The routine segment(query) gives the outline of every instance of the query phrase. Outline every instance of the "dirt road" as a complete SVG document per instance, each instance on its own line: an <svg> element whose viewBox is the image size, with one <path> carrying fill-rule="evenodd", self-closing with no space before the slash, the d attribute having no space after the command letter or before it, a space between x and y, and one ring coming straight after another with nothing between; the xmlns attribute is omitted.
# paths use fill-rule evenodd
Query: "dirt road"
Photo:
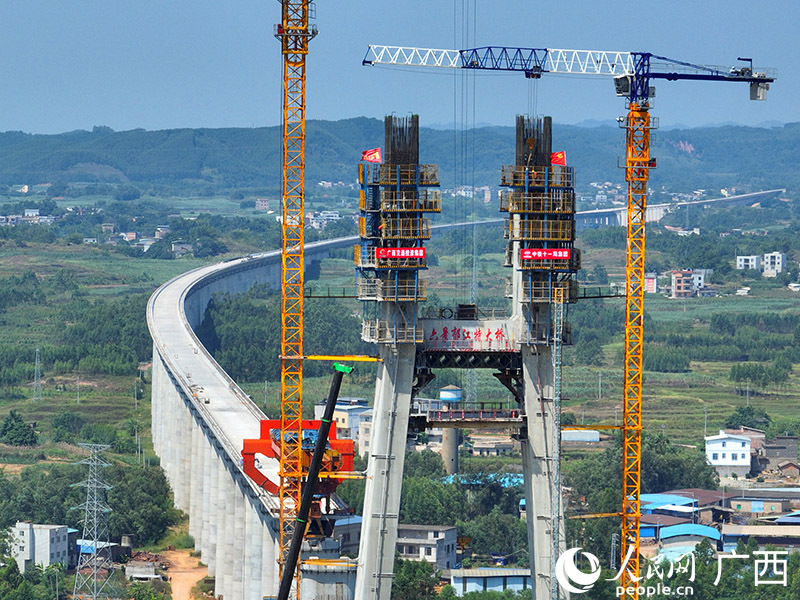
<svg viewBox="0 0 800 600"><path fill-rule="evenodd" d="M161 553L164 559L171 563L168 573L172 589L172 596L173 600L191 600L190 593L191 589L198 581L207 576L208 572L207 567L198 567L199 558L189 556L189 550L176 550Z"/></svg>

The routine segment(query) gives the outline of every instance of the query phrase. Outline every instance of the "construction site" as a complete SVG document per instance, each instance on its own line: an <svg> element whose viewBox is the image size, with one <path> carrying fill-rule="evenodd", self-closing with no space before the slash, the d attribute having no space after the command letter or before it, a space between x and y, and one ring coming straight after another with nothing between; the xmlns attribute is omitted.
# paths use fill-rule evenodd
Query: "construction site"
<svg viewBox="0 0 800 600"><path fill-rule="evenodd" d="M442 460L450 473L458 459L459 429L503 428L520 445L529 570L522 585L535 600L558 600L587 591L600 575L592 556L580 569L566 540L561 469L562 430L599 429L618 432L622 439L621 490L617 511L580 516L618 521L619 598L640 598L642 431L647 427L642 408L645 271L645 233L649 174L658 164L650 152L650 134L658 122L650 113L655 79L746 83L751 100L764 100L774 75L754 68L750 58L731 67L712 67L646 53L491 46L454 50L377 46L368 48L363 64L464 71L503 70L545 83L549 74L605 77L627 112L617 120L626 138L620 165L627 185L625 287L613 293L578 290L581 250L576 247L576 175L581 165L568 165L548 116L508 115L516 125L515 147L498 149L508 160L496 166L508 283L495 294L507 298L507 308L481 307L476 300L426 311L426 244L439 226L471 228L475 237L480 222L442 224L435 217L444 210L439 165L421 163L420 115L387 116L381 146L352 159L359 186L359 237L334 240L338 247L353 247L355 283L351 295L361 303L361 339L376 349L368 355L309 355L304 347L303 303L311 301L303 283L308 255L328 251L321 241L307 247L304 236L306 68L317 32L311 2L283 0L281 21L275 29L283 60L282 245L280 253L244 257L181 284L178 317L191 331L214 291L238 291L271 275L257 275L261 266L280 264L281 312L281 419L268 419L223 371L210 382L201 381L205 366L189 364L206 352L190 331L189 352L175 350L174 337L155 334L153 423L171 423L154 431L154 443L176 493L176 505L189 508L190 528L217 583L215 593L226 600L266 598L390 600L399 535L403 475L408 437L436 427L442 430ZM618 425L562 425L562 350L574 340L569 308L580 300L610 296L625 304L624 384ZM357 361L375 368L375 387L366 472L354 472L354 441L339 439L331 420L342 381ZM487 406L486 398L445 399L435 408L414 402L442 369L490 371L513 401L505 406ZM339 483L355 478L366 480L357 558L348 558L332 535L336 523L351 516L336 492ZM303 418L303 366L310 360L336 363L334 379L320 419ZM148 317L153 333L160 328L159 302L170 293L166 287L152 297ZM239 545L245 549L242 571L226 554ZM178 430L188 442L175 443L170 432Z"/></svg>

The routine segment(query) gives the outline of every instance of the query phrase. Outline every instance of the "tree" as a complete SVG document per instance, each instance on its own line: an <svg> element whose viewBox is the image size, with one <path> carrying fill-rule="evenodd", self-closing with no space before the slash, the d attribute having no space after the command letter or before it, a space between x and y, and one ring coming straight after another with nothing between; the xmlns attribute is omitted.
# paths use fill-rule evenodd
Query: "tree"
<svg viewBox="0 0 800 600"><path fill-rule="evenodd" d="M594 267L592 271L592 277L596 283L603 285L608 284L609 280L607 270L602 265L598 263Z"/></svg>
<svg viewBox="0 0 800 600"><path fill-rule="evenodd" d="M427 450L420 452L411 452L407 453L405 461L404 472L404 477L428 477L432 478L444 476L444 465L440 454Z"/></svg>
<svg viewBox="0 0 800 600"><path fill-rule="evenodd" d="M436 598L435 588L439 581L432 565L426 561L403 560L397 557L394 564L394 577L392 581L392 598L407 600L432 600Z"/></svg>
<svg viewBox="0 0 800 600"><path fill-rule="evenodd" d="M752 406L741 406L736 408L733 414L728 417L725 422L725 427L735 429L742 427L747 427L764 429L770 425L771 419L767 413L763 409Z"/></svg>
<svg viewBox="0 0 800 600"><path fill-rule="evenodd" d="M11 410L8 416L4 418L0 426L0 441L7 444L17 446L33 446L37 445L38 441L36 434L33 428L23 420L15 410Z"/></svg>

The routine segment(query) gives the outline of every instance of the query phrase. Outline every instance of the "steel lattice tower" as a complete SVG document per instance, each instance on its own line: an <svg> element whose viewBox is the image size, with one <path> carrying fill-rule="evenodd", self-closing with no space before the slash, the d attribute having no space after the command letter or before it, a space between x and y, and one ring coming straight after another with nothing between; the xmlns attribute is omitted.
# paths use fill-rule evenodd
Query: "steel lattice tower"
<svg viewBox="0 0 800 600"><path fill-rule="evenodd" d="M34 402L38 402L42 400L42 383L41 364L40 349L37 345L35 353L35 371L33 387L33 394L32 399Z"/></svg>
<svg viewBox="0 0 800 600"><path fill-rule="evenodd" d="M111 510L106 503L106 491L112 488L102 478L100 470L110 465L99 454L110 446L97 444L78 444L90 452L90 456L78 464L89 465L88 479L75 485L87 488L87 501L77 508L85 511L83 539L93 542L94 554L81 555L77 566L73 598L84 600L107 600L120 597L109 578L112 566L112 561L107 547L98 547L103 543L108 543L108 531L106 515Z"/></svg>

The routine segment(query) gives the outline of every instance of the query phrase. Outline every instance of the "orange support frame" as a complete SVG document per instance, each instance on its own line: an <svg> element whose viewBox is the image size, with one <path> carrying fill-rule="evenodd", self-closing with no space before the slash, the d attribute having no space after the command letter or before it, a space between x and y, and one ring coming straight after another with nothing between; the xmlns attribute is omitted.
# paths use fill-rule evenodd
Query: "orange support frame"
<svg viewBox="0 0 800 600"><path fill-rule="evenodd" d="M262 420L260 424L260 439L244 439L242 454L244 473L258 485L272 494L278 494L279 486L260 471L256 465L255 454L261 454L268 458L280 459L281 455L280 439L299 435L281 427L281 420L273 420ZM328 448L324 456L320 472L324 480L318 483L319 494L327 494L333 492L340 482L350 477L353 468L354 456L354 445L352 440L337 440L336 428L332 427L329 433ZM303 448L302 439L299 445L301 457L300 462L302 468L307 468L313 454L313 447ZM314 431L319 429L321 421L317 420L302 420L299 436L305 431ZM340 479L329 475L338 472L348 473ZM277 440L272 432L281 431L281 435Z"/></svg>
<svg viewBox="0 0 800 600"><path fill-rule="evenodd" d="M641 464L643 341L643 317L646 197L650 163L649 153L650 139L650 126L649 107L645 102L642 106L632 102L629 107L626 125L626 180L628 184L626 286L626 315L625 338L623 435L623 481L621 553L623 562L631 551L620 580L620 586L625 589L631 587L636 590L635 583L639 577ZM638 599L638 594L635 590L633 596L626 594L624 598Z"/></svg>

